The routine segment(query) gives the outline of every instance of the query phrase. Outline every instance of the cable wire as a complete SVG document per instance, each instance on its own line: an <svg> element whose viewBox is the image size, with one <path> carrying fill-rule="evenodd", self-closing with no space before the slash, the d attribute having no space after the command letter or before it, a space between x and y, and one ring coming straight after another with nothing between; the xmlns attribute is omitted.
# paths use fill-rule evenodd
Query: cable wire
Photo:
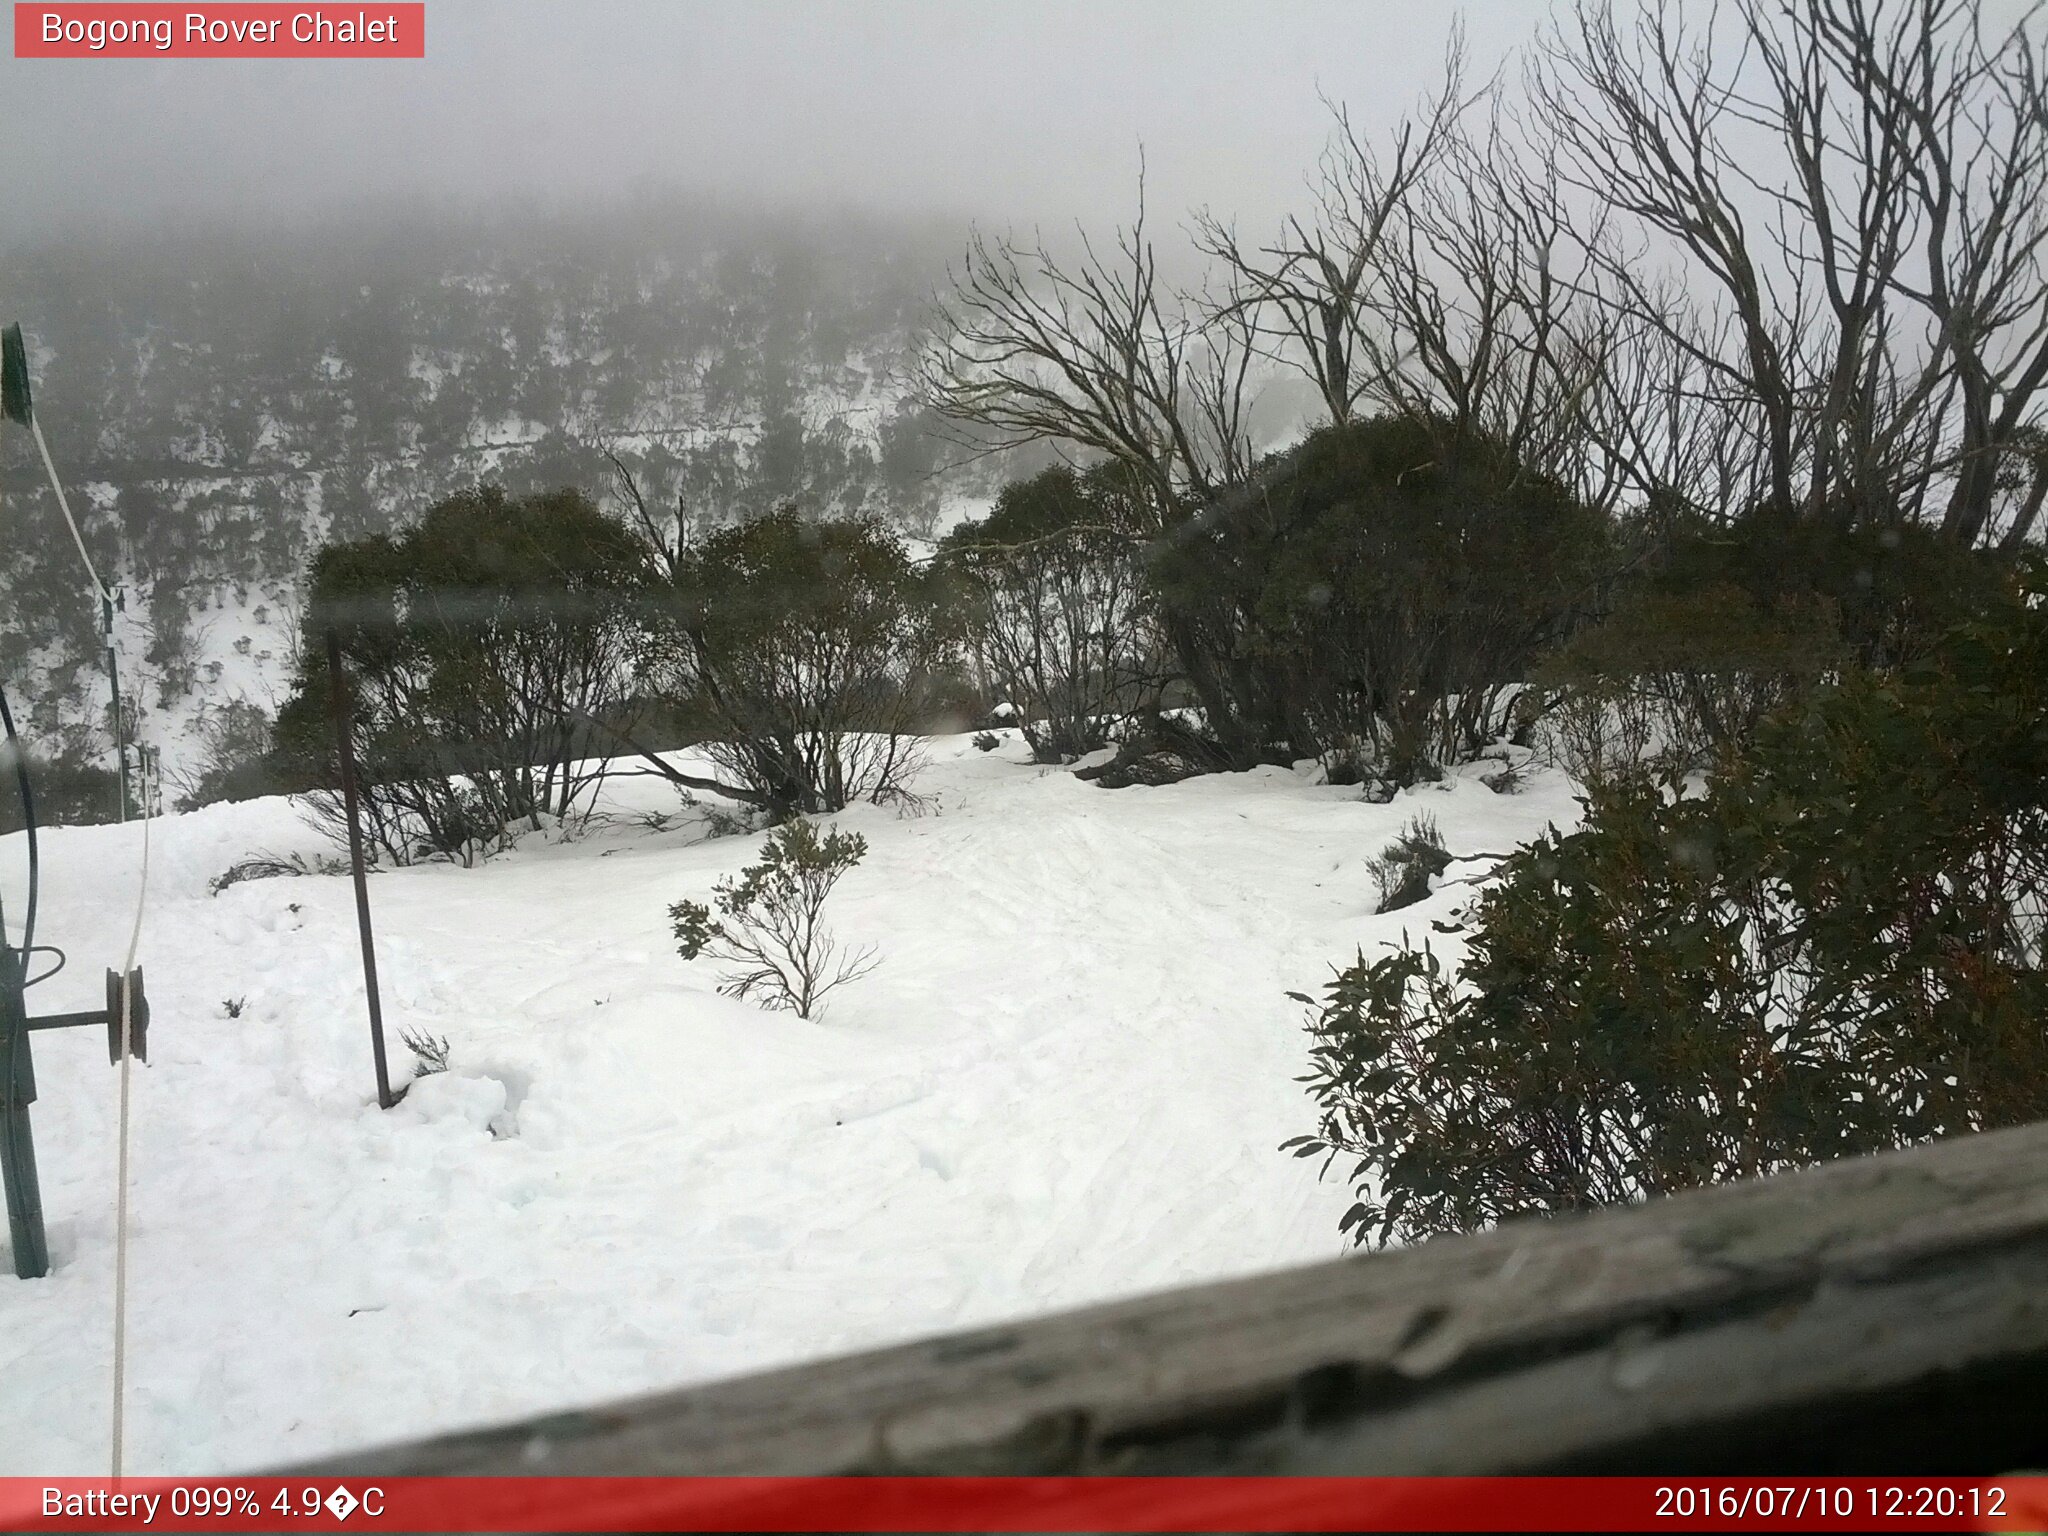
<svg viewBox="0 0 2048 1536"><path fill-rule="evenodd" d="M149 869L152 787L146 754L141 765L143 840L136 906L120 980L121 1036L119 1084L111 1454L112 1476L120 1477L123 1459L128 1188L133 1017L133 976L146 903ZM57 502L102 608L110 676L118 696L117 664L112 628L113 594L101 579L71 509L37 417L31 411L28 423ZM37 849L28 778L12 719L0 694L0 709L9 743L14 747L29 833L30 890L23 945L24 970L31 945L38 884ZM113 722L116 750L125 758L119 714Z"/></svg>
<svg viewBox="0 0 2048 1536"><path fill-rule="evenodd" d="M105 602L111 603L113 595L101 580L90 556L78 524L73 515L47 446L38 418L31 414L30 427L56 498L97 595Z"/></svg>
<svg viewBox="0 0 2048 1536"><path fill-rule="evenodd" d="M133 1051L133 977L148 888L153 777L146 760L140 776L142 793L142 857L135 912L120 982L121 1038L118 1129L112 1409L111 1414L111 1476L120 1478L123 1458L127 1257L131 1067Z"/></svg>

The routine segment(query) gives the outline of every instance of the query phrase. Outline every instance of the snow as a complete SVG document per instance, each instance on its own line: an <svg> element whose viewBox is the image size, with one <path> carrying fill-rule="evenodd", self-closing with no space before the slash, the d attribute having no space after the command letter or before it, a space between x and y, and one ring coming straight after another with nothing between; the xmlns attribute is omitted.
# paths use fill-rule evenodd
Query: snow
<svg viewBox="0 0 2048 1536"><path fill-rule="evenodd" d="M883 964L809 1023L716 995L717 966L677 957L665 910L751 859L757 837L709 838L694 819L653 831L638 814L675 806L657 780L617 784L609 822L575 839L539 838L474 870L438 865L378 873L370 883L395 1073L409 1070L400 1027L448 1038L452 1065L388 1113L375 1108L350 882L334 875L248 881L209 896L208 879L249 854L329 851L285 800L221 806L156 822L143 960L153 1009L150 1064L135 1081L128 1346L128 1469L135 1474L248 1470L1126 1295L1335 1256L1347 1190L1276 1147L1313 1126L1300 1005L1338 963L1447 914L1469 887L1381 919L1366 864L1419 808L1435 815L1453 854L1501 849L1575 813L1566 784L1540 771L1513 797L1486 791L1473 769L1380 806L1283 768L1110 792L1029 763L1011 731L997 752L942 737L918 785L932 806L914 817L862 806L841 815L871 846L827 909L841 939L878 946ZM55 1269L35 1282L0 1275L0 1474L86 1475L105 1467L110 1379L115 1086L102 1030L38 1033L35 1133ZM31 994L35 1013L94 1007L127 936L141 843L135 826L61 829L46 835L40 939L68 949L69 968ZM19 837L0 839L0 891L18 924L24 875Z"/></svg>

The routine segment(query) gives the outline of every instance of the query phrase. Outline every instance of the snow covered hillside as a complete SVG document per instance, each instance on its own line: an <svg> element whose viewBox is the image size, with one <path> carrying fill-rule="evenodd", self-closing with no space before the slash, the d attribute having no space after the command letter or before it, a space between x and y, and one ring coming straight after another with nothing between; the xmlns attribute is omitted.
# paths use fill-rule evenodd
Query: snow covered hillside
<svg viewBox="0 0 2048 1536"><path fill-rule="evenodd" d="M395 1072L407 1069L401 1026L448 1037L453 1065L387 1114L376 1109L349 881L329 875L245 882L209 896L208 879L249 854L327 851L284 800L220 806L156 822L143 957L153 1009L150 1066L136 1072L128 1346L128 1463L131 1473L238 1471L1124 1295L1337 1255L1348 1190L1276 1146L1313 1126L1301 1009L1285 992L1319 987L1333 964L1447 914L1470 888L1379 918L1367 863L1418 809L1436 816L1452 854L1503 849L1577 813L1564 779L1537 772L1520 795L1494 795L1472 769L1379 806L1278 768L1112 793L1030 764L1009 732L996 753L943 737L917 786L934 805L914 818L863 806L837 817L871 844L827 910L840 938L878 946L883 964L808 1023L716 995L717 967L677 957L665 909L751 860L758 837L709 838L695 820L653 831L636 814L675 806L656 780L621 781L607 823L570 842L537 839L475 870L439 865L379 873L371 882ZM37 1034L36 1138L55 1269L37 1282L0 1277L0 1474L92 1474L107 1462L116 1084L100 1030ZM68 970L30 994L34 1012L93 1007L127 937L141 844L135 826L62 829L46 836L40 937L69 951ZM23 848L0 839L0 886L12 918L24 896Z"/></svg>

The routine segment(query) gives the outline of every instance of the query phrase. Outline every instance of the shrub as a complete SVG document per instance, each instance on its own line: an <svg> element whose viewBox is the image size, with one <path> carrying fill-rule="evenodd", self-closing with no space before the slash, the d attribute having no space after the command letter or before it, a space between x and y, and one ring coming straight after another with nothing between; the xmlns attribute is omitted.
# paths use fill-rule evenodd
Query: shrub
<svg viewBox="0 0 2048 1536"><path fill-rule="evenodd" d="M400 863L433 853L472 861L547 816L569 818L586 809L601 779L608 739L595 722L627 707L641 638L635 610L646 558L633 536L574 490L511 499L494 486L483 486L440 502L405 533L330 544L312 562L309 609L295 686L276 723L282 766L321 786L308 800L317 822L342 838L325 637L331 626L341 637L366 838L372 850Z"/></svg>
<svg viewBox="0 0 2048 1536"><path fill-rule="evenodd" d="M1526 776L1522 764L1512 759L1507 759L1498 770L1483 775L1481 781L1488 789L1497 794L1510 795L1519 793L1524 785Z"/></svg>
<svg viewBox="0 0 2048 1536"><path fill-rule="evenodd" d="M32 788L37 822L41 826L104 824L120 820L118 775L78 750L67 749L53 756L28 753L26 765ZM0 762L0 834L18 831L26 825L13 762ZM4 744L0 744L0 757L5 757Z"/></svg>
<svg viewBox="0 0 2048 1536"><path fill-rule="evenodd" d="M1001 737L994 732L985 730L976 734L972 739L972 745L979 751L986 753L994 751L1002 745Z"/></svg>
<svg viewBox="0 0 2048 1536"><path fill-rule="evenodd" d="M1593 676L1567 682L1554 697L1541 722L1542 741L1552 764L1562 768L1575 784L1595 792L1655 774L1660 764L1669 760L1659 748L1660 724L1652 692L1630 680Z"/></svg>
<svg viewBox="0 0 2048 1536"><path fill-rule="evenodd" d="M880 801L903 795L919 761L915 735L925 682L942 663L950 643L933 584L913 565L900 539L873 520L807 522L786 509L715 533L683 552L659 622L657 674L669 697L698 711L711 738L703 748L728 780L720 790L780 817L835 811L862 798Z"/></svg>
<svg viewBox="0 0 2048 1536"><path fill-rule="evenodd" d="M1845 526L1822 519L1786 519L1759 508L1723 527L1689 521L1633 529L1643 562L1603 620L1577 634L1547 657L1538 677L1552 697L1549 736L1553 754L1588 788L1660 765L1704 767L1719 753L1746 746L1765 717L1794 696L1852 665L1888 667L1920 655L1944 628L1979 610L1995 595L1996 563L1912 526Z"/></svg>
<svg viewBox="0 0 2048 1536"><path fill-rule="evenodd" d="M303 855L294 853L287 858L269 854L259 854L236 862L208 881L209 893L217 896L221 891L246 881L317 874L322 875L348 874L351 870L347 860L339 857L324 857L309 862Z"/></svg>
<svg viewBox="0 0 2048 1536"><path fill-rule="evenodd" d="M1433 880L1447 868L1451 860L1434 819L1426 813L1416 813L1401 833L1367 864L1382 897L1375 911L1382 915L1414 904L1429 896Z"/></svg>
<svg viewBox="0 0 2048 1536"><path fill-rule="evenodd" d="M1455 980L1426 945L1342 971L1316 1006L1311 1086L1323 1109L1317 1134L1289 1143L1302 1155L1351 1156L1359 1197L1344 1222L1360 1239L1407 1240L1527 1214L1598 1205L2048 1115L2048 650L2048 577L2035 567L2020 600L1951 630L1920 663L1886 674L1854 671L1783 708L1698 796L1641 776L1594 794L1579 832L1549 835L1512 855L1478 903L1467 960Z"/></svg>
<svg viewBox="0 0 2048 1536"><path fill-rule="evenodd" d="M437 1037L422 1029L405 1026L400 1029L401 1042L415 1055L413 1077L418 1078L446 1072L449 1068L449 1041L444 1037Z"/></svg>
<svg viewBox="0 0 2048 1536"><path fill-rule="evenodd" d="M1039 762L1069 761L1111 741L1136 708L1157 695L1161 645L1138 553L1144 521L1141 502L1116 468L1107 465L1080 476L1063 465L1005 487L989 517L957 526L940 545L939 568L965 613L969 642L992 691L1019 706L1019 726Z"/></svg>
<svg viewBox="0 0 2048 1536"><path fill-rule="evenodd" d="M1504 728L1506 708L1538 653L1563 637L1590 607L1609 558L1606 520L1483 439L1471 439L1455 459L1444 454L1426 422L1385 417L1326 428L1158 545L1152 565L1170 625L1202 631L1206 664L1265 743L1290 743L1291 756L1319 756L1335 777L1356 779L1372 772L1406 785L1476 751Z"/></svg>
<svg viewBox="0 0 2048 1536"><path fill-rule="evenodd" d="M798 817L777 828L762 844L759 863L746 867L738 880L721 879L715 888L716 913L703 903L685 900L672 905L669 914L682 957L690 961L704 955L737 966L721 983L720 992L738 998L759 994L768 1008L790 1010L807 1020L827 993L870 972L877 962L871 948L843 953L821 924L822 908L841 877L866 855L865 839L835 829L821 839L812 821Z"/></svg>

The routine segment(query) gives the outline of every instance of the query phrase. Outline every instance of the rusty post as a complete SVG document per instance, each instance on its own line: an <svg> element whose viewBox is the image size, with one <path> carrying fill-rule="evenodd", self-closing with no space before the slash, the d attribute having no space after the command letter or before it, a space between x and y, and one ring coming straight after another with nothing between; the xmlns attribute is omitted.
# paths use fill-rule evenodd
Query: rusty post
<svg viewBox="0 0 2048 1536"><path fill-rule="evenodd" d="M364 857L350 726L338 634L331 626L326 635L331 707L335 726L341 777L379 1103L387 1110L397 1102L390 1089Z"/></svg>

